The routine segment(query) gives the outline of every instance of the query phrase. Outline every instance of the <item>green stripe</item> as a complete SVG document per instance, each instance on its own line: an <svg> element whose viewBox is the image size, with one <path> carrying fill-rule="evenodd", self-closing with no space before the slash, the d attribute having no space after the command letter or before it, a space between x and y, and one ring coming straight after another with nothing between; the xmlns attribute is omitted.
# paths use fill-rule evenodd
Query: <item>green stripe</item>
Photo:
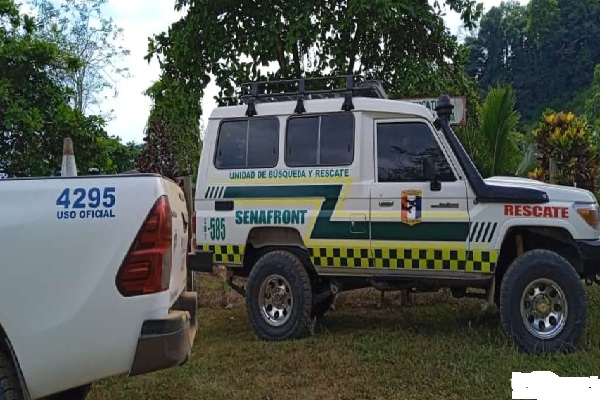
<svg viewBox="0 0 600 400"><path fill-rule="evenodd" d="M371 224L372 234L372 240L399 240L422 241L465 241L469 232L469 222L424 222L411 226L405 224L400 222L380 222L378 221Z"/></svg>
<svg viewBox="0 0 600 400"><path fill-rule="evenodd" d="M349 221L330 221L338 201L343 185L328 185L278 186L233 186L227 187L223 197L227 199L290 198L323 198L324 200L311 235L311 239L343 239L366 240L386 240L409 241L466 241L469 231L469 222L425 222L412 226L407 225L400 222L374 222L370 224L366 222L356 226L365 232L359 234L351 233ZM370 236L369 230L373 230Z"/></svg>

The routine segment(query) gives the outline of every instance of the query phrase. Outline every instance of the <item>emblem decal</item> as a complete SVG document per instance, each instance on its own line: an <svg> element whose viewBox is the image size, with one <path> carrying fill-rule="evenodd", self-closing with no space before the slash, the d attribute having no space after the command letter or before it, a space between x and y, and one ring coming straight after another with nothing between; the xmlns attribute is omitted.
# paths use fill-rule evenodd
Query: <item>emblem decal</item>
<svg viewBox="0 0 600 400"><path fill-rule="evenodd" d="M401 218L402 222L411 226L420 223L422 220L422 192L419 190L406 190L401 192Z"/></svg>

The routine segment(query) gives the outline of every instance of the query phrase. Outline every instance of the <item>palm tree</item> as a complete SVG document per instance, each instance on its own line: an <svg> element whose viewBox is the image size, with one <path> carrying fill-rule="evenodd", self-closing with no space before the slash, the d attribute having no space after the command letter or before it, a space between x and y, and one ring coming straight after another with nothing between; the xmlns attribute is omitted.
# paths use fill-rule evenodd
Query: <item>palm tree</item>
<svg viewBox="0 0 600 400"><path fill-rule="evenodd" d="M516 101L516 96L510 84L496 87L490 89L477 114L477 119L466 126L457 130L463 145L484 178L492 176L521 174L529 168L529 158L527 152L524 157L521 145L524 139L517 129L520 116L515 107Z"/></svg>

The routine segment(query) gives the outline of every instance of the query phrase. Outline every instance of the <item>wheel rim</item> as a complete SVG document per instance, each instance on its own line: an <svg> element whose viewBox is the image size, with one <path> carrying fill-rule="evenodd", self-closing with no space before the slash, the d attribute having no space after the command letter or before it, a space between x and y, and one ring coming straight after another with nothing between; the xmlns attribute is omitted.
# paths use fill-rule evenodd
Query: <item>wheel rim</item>
<svg viewBox="0 0 600 400"><path fill-rule="evenodd" d="M293 298L290 284L285 278L280 275L270 275L262 284L260 290L259 305L263 319L270 325L276 327L280 326L286 323L290 317L293 306Z"/></svg>
<svg viewBox="0 0 600 400"><path fill-rule="evenodd" d="M525 289L522 296L520 304L520 310L522 319L528 331L534 336L540 339L551 339L561 332L566 322L568 311L568 304L566 296L560 286L550 279L541 278L531 282Z"/></svg>

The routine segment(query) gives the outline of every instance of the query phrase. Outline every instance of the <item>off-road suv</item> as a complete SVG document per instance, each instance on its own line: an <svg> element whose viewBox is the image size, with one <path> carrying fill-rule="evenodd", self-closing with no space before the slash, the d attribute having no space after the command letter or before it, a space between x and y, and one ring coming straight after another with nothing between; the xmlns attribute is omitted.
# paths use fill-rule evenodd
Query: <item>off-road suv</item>
<svg viewBox="0 0 600 400"><path fill-rule="evenodd" d="M482 178L449 124L453 107L448 96L440 96L435 116L423 105L388 99L380 83L346 75L342 88L314 89L322 80L254 82L243 86L243 105L216 108L210 116L200 162L195 198L197 254L191 258L192 269L205 270L216 264L227 266L231 285L245 294L249 320L258 337L270 340L296 338L307 334L312 317L324 315L338 292L366 287L427 291L450 288L456 297L481 294L499 306L502 326L520 349L529 352L549 352L574 349L586 327L586 299L582 281L595 282L600 263L598 203L590 191L513 177ZM248 277L246 289L233 283L234 276ZM281 91L275 90L277 84L285 86Z"/></svg>

